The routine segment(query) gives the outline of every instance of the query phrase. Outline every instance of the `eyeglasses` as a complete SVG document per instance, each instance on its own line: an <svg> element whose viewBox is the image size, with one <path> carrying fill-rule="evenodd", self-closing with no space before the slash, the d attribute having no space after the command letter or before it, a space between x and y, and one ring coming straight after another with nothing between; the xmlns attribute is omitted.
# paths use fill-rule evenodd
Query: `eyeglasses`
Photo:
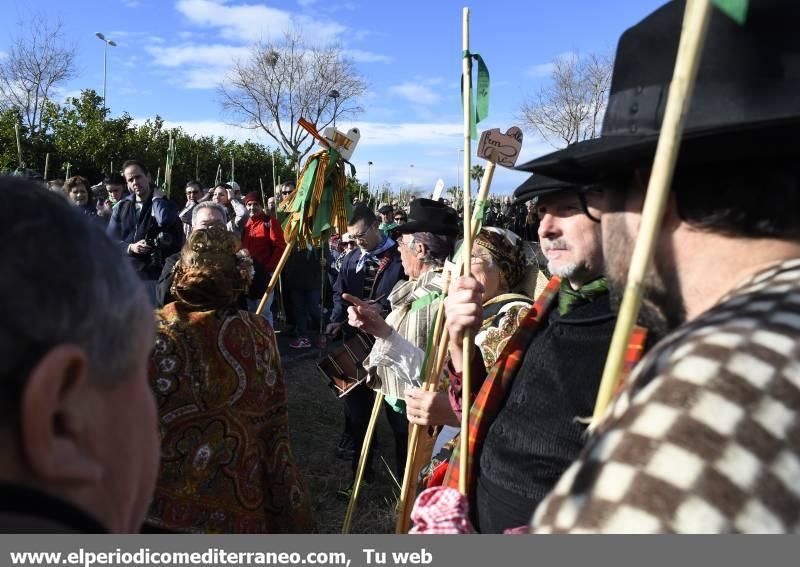
<svg viewBox="0 0 800 567"><path fill-rule="evenodd" d="M374 226L371 226L361 233L357 234L352 234L351 232L351 236L353 240L363 240L374 228Z"/></svg>

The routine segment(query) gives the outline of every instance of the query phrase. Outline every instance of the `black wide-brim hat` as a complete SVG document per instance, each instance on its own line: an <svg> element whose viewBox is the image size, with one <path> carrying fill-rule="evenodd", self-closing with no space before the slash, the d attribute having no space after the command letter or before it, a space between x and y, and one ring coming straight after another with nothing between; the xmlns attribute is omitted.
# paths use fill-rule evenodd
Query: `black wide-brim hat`
<svg viewBox="0 0 800 567"><path fill-rule="evenodd" d="M800 17L800 2L793 0L751 0L745 24L741 25L713 7L707 37L686 119L680 150L678 168L709 163L740 163L800 156L800 35L796 30ZM661 7L622 35L618 44L608 104L604 118L601 137L576 144L521 165L518 169L576 182L589 183L628 171L653 160L675 63L685 5L685 0L675 0Z"/></svg>
<svg viewBox="0 0 800 567"><path fill-rule="evenodd" d="M378 212L382 214L387 214L393 212L393 209L392 205L382 205L378 210Z"/></svg>
<svg viewBox="0 0 800 567"><path fill-rule="evenodd" d="M513 191L513 205L522 204L536 197L568 190L578 190L582 187L577 184L552 178L539 174L533 174L522 184Z"/></svg>
<svg viewBox="0 0 800 567"><path fill-rule="evenodd" d="M408 215L407 222L394 229L400 234L423 232L456 237L459 233L459 217L454 209L437 201L425 198L418 198L410 203L410 211Z"/></svg>

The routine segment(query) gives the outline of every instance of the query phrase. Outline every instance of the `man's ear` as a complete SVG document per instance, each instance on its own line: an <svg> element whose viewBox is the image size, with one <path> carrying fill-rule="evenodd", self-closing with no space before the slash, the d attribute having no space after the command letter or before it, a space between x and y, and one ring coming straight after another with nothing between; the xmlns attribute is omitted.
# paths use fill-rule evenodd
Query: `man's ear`
<svg viewBox="0 0 800 567"><path fill-rule="evenodd" d="M90 452L90 437L92 433L92 403L98 394L90 384L88 357L83 349L75 345L59 345L47 352L30 373L22 394L20 423L22 450L31 471L39 481L64 482L93 482L102 478L103 469Z"/></svg>
<svg viewBox="0 0 800 567"><path fill-rule="evenodd" d="M426 246L422 243L418 241L415 242L415 247L417 258L421 259L425 257L426 251Z"/></svg>

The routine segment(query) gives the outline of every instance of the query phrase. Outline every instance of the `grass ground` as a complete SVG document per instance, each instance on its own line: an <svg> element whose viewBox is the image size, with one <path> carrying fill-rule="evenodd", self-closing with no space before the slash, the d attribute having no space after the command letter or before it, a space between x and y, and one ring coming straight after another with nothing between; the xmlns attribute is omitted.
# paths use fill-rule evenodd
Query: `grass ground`
<svg viewBox="0 0 800 567"><path fill-rule="evenodd" d="M307 483L319 533L340 533L348 503L337 498L336 492L351 483L351 464L335 458L335 452L344 425L343 404L333 393L316 367L317 362L322 356L322 352L315 348L294 352L286 347L284 340L280 340L283 368L288 388L290 433L295 457ZM362 488L350 533L394 533L395 509L399 490L389 471L394 471L394 448L389 425L382 411L376 434L376 473L374 481Z"/></svg>

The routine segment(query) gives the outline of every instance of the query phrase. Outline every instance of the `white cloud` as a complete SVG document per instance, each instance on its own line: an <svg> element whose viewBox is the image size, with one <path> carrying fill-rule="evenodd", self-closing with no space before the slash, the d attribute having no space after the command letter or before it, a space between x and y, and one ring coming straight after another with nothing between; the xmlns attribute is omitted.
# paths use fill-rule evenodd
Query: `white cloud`
<svg viewBox="0 0 800 567"><path fill-rule="evenodd" d="M324 21L258 4L225 5L224 0L179 0L176 5L178 11L192 23L204 27L220 29L220 33L227 39L248 42L279 40L285 32L296 28L302 30L306 38L311 38L322 43L332 42L345 31L345 27L332 21Z"/></svg>
<svg viewBox="0 0 800 567"><path fill-rule="evenodd" d="M267 145L268 143L268 137L259 130L246 129L220 121L208 120L164 120L164 127L168 129L180 127L189 135L201 137L205 136L218 137L218 136L239 142L250 141ZM134 124L139 125L143 124L146 119L140 117L133 120Z"/></svg>
<svg viewBox="0 0 800 567"><path fill-rule="evenodd" d="M389 91L400 96L415 104L435 104L440 100L440 96L432 89L427 86L416 83L407 82L396 86L390 87Z"/></svg>
<svg viewBox="0 0 800 567"><path fill-rule="evenodd" d="M388 56L367 51L356 49L343 49L342 52L343 55L350 58L359 63L391 63L394 59Z"/></svg>
<svg viewBox="0 0 800 567"><path fill-rule="evenodd" d="M554 63L550 62L550 63L539 64L526 69L525 74L528 76L536 78L541 78L550 76L554 68Z"/></svg>
<svg viewBox="0 0 800 567"><path fill-rule="evenodd" d="M409 147L420 145L456 144L456 148L459 140L463 138L463 125L459 123L399 123L357 122L347 125L348 129L354 126L360 128L361 136L360 145L369 145L380 146L395 145Z"/></svg>
<svg viewBox="0 0 800 567"><path fill-rule="evenodd" d="M533 78L545 78L551 75L555 67L555 61L561 59L567 59L579 57L577 53L570 51L559 53L551 62L539 64L529 67L525 71L526 75Z"/></svg>
<svg viewBox="0 0 800 567"><path fill-rule="evenodd" d="M201 65L205 66L228 67L238 59L246 58L250 51L248 47L239 47L215 44L207 45L195 45L187 44L179 46L171 47L148 46L144 49L155 58L154 63L159 66L172 68Z"/></svg>

